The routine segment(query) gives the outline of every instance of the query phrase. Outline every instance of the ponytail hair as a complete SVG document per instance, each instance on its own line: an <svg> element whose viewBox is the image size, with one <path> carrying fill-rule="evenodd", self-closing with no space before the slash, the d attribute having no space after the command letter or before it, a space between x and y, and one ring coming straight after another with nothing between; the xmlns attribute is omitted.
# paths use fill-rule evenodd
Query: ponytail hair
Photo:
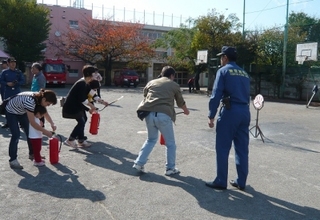
<svg viewBox="0 0 320 220"><path fill-rule="evenodd" d="M41 102L43 98L45 98L47 102L53 103L51 104L54 105L57 103L57 98L56 93L51 90L46 90L42 88L41 88L39 92L34 94L35 100L36 98L37 105L41 105Z"/></svg>

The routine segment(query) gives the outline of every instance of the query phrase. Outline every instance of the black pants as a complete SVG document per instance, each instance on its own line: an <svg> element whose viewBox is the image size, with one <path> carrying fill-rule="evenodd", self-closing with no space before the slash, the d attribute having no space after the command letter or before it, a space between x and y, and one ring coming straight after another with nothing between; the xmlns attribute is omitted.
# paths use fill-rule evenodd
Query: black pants
<svg viewBox="0 0 320 220"><path fill-rule="evenodd" d="M62 113L63 118L74 119L77 121L77 124L72 131L69 137L70 142L72 140L78 139L79 142L81 142L85 139L84 134L85 125L87 121L87 118L86 113L84 110L74 114L70 114L63 112Z"/></svg>
<svg viewBox="0 0 320 220"><path fill-rule="evenodd" d="M192 83L193 84L188 84L189 86L189 93L193 92L191 91L194 90L194 84Z"/></svg>

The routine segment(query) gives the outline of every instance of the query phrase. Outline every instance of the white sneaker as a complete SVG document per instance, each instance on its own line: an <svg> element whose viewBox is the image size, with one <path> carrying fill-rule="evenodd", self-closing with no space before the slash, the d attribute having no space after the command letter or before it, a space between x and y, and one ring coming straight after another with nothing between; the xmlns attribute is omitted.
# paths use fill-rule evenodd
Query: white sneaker
<svg viewBox="0 0 320 220"><path fill-rule="evenodd" d="M78 142L79 147L85 148L86 147L90 147L91 145L91 143L86 142L88 141L82 141L84 142L79 143L81 142Z"/></svg>
<svg viewBox="0 0 320 220"><path fill-rule="evenodd" d="M132 168L133 168L140 172L145 172L144 167L145 166L141 166L135 163Z"/></svg>
<svg viewBox="0 0 320 220"><path fill-rule="evenodd" d="M14 160L10 162L9 163L11 168L14 169L23 169L23 165L22 167L16 158L15 160Z"/></svg>
<svg viewBox="0 0 320 220"><path fill-rule="evenodd" d="M173 174L178 174L181 172L176 168L172 169L167 169L165 173L166 176L175 175Z"/></svg>
<svg viewBox="0 0 320 220"><path fill-rule="evenodd" d="M45 161L43 160L40 162L35 162L34 160L34 166L39 166L37 167L44 166L45 165Z"/></svg>
<svg viewBox="0 0 320 220"><path fill-rule="evenodd" d="M76 148L78 147L76 141L75 140L71 141L69 141L68 138L65 142L64 140L64 144L66 144L66 145L71 147Z"/></svg>

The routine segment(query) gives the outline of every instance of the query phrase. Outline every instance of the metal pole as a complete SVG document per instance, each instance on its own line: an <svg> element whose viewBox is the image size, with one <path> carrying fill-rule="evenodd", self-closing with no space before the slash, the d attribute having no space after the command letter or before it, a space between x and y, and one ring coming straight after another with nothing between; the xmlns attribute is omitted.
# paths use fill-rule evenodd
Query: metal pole
<svg viewBox="0 0 320 220"><path fill-rule="evenodd" d="M286 66L287 50L288 32L288 18L289 4L289 0L287 0L286 15L286 22L284 32L284 38L283 55L282 73L282 77L281 94L281 98L283 98L284 97L285 81Z"/></svg>
<svg viewBox="0 0 320 220"><path fill-rule="evenodd" d="M243 5L243 32L242 30L243 39L245 39L245 0L244 0Z"/></svg>
<svg viewBox="0 0 320 220"><path fill-rule="evenodd" d="M163 12L162 25L163 27L164 25L164 12Z"/></svg>
<svg viewBox="0 0 320 220"><path fill-rule="evenodd" d="M102 19L104 19L104 5L102 5Z"/></svg>

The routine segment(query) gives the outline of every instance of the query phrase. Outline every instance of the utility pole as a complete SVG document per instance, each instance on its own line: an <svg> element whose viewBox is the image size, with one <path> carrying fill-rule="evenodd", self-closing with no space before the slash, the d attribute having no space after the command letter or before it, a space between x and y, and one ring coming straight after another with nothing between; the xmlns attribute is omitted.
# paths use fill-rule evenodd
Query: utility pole
<svg viewBox="0 0 320 220"><path fill-rule="evenodd" d="M243 2L243 32L242 30L243 39L245 39L245 0Z"/></svg>
<svg viewBox="0 0 320 220"><path fill-rule="evenodd" d="M283 53L282 76L281 94L281 98L283 98L284 97L285 81L286 66L287 50L288 32L288 18L289 4L289 0L287 0L286 15L286 22L284 32L284 40Z"/></svg>

